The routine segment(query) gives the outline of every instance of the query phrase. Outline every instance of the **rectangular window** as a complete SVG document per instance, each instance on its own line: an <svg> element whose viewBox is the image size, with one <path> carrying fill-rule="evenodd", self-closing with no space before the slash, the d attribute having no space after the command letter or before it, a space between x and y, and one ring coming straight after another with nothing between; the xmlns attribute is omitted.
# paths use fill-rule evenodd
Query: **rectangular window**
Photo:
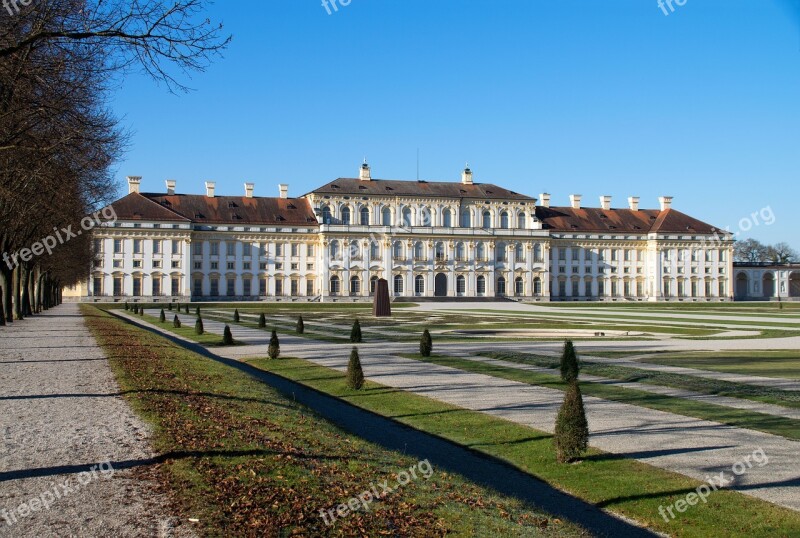
<svg viewBox="0 0 800 538"><path fill-rule="evenodd" d="M598 296L602 297L605 296L605 281L599 278L598 283Z"/></svg>
<svg viewBox="0 0 800 538"><path fill-rule="evenodd" d="M267 255L267 244L265 243L260 243L259 248L259 256L262 257L266 257Z"/></svg>
<svg viewBox="0 0 800 538"><path fill-rule="evenodd" d="M558 285L559 293L559 297L566 297L566 281L561 280L563 281L559 281Z"/></svg>
<svg viewBox="0 0 800 538"><path fill-rule="evenodd" d="M246 242L242 244L243 254L244 257L251 257L252 255L252 244L248 242Z"/></svg>
<svg viewBox="0 0 800 538"><path fill-rule="evenodd" d="M121 260L113 260L113 267L116 268L122 268L123 266L123 260L119 259Z"/></svg>
<svg viewBox="0 0 800 538"><path fill-rule="evenodd" d="M99 239L95 239L93 242L94 252L97 253L102 253L103 251L103 241Z"/></svg>
<svg viewBox="0 0 800 538"><path fill-rule="evenodd" d="M578 248L573 248L572 251L572 259L571 257L572 262L576 262L579 261L580 257L580 249Z"/></svg>
<svg viewBox="0 0 800 538"><path fill-rule="evenodd" d="M160 296L161 294L161 279L157 277L155 277L152 281L152 295L155 296Z"/></svg>
<svg viewBox="0 0 800 538"><path fill-rule="evenodd" d="M267 263L265 262L260 262L259 265L260 270L263 271L267 270Z"/></svg>
<svg viewBox="0 0 800 538"><path fill-rule="evenodd" d="M219 256L219 242L211 242L210 245L211 252L211 256Z"/></svg>
<svg viewBox="0 0 800 538"><path fill-rule="evenodd" d="M265 278L260 278L259 281L259 296L263 296L262 297L267 295L267 279Z"/></svg>
<svg viewBox="0 0 800 538"><path fill-rule="evenodd" d="M115 239L114 242L114 254L121 254L123 251L123 244L121 239Z"/></svg>
<svg viewBox="0 0 800 538"><path fill-rule="evenodd" d="M137 297L142 295L142 281L141 277L135 277L133 280L133 296Z"/></svg>
<svg viewBox="0 0 800 538"><path fill-rule="evenodd" d="M299 281L296 279L292 279L290 283L290 290L291 296L295 297L299 295Z"/></svg>
<svg viewBox="0 0 800 538"><path fill-rule="evenodd" d="M141 254L142 252L142 240L140 239L134 239L133 242L133 253L136 254Z"/></svg>
<svg viewBox="0 0 800 538"><path fill-rule="evenodd" d="M572 296L574 297L578 297L580 296L579 285L579 281L576 280L572 282Z"/></svg>
<svg viewBox="0 0 800 538"><path fill-rule="evenodd" d="M159 240L154 240L152 244L153 244L153 253L154 255L161 254L161 241Z"/></svg>
<svg viewBox="0 0 800 538"><path fill-rule="evenodd" d="M314 280L312 279L307 279L306 282L306 294L307 296L311 296L315 295L315 287Z"/></svg>
<svg viewBox="0 0 800 538"><path fill-rule="evenodd" d="M201 278L195 278L193 286L194 290L193 291L193 295L197 297L202 296L202 282L203 282Z"/></svg>
<svg viewBox="0 0 800 538"><path fill-rule="evenodd" d="M178 260L173 260L171 263L172 270L173 269L179 269L181 265L181 262Z"/></svg>
<svg viewBox="0 0 800 538"><path fill-rule="evenodd" d="M306 256L308 257L312 257L316 254L315 253L314 245L310 244L308 244L306 250Z"/></svg>
<svg viewBox="0 0 800 538"><path fill-rule="evenodd" d="M280 257L283 256L284 248L283 250L284 245L280 243L277 243L276 246L276 256Z"/></svg>
<svg viewBox="0 0 800 538"><path fill-rule="evenodd" d="M235 262L227 262L227 269L230 270L235 270Z"/></svg>
<svg viewBox="0 0 800 538"><path fill-rule="evenodd" d="M162 263L161 260L153 260L152 263L152 267L155 268L160 268L162 267Z"/></svg>
<svg viewBox="0 0 800 538"><path fill-rule="evenodd" d="M172 250L171 248L172 255L179 255L180 253L180 248L181 242L178 240L172 240L171 244Z"/></svg>
<svg viewBox="0 0 800 538"><path fill-rule="evenodd" d="M276 278L275 285L275 295L278 296L283 295L283 282L282 278Z"/></svg>
<svg viewBox="0 0 800 538"><path fill-rule="evenodd" d="M566 249L564 248L559 248L558 251L558 257L559 261L566 261Z"/></svg>
<svg viewBox="0 0 800 538"><path fill-rule="evenodd" d="M299 255L299 244L293 243L291 245L291 256L294 257L298 257Z"/></svg>
<svg viewBox="0 0 800 538"><path fill-rule="evenodd" d="M214 261L213 260L210 264L211 271L212 270L218 270L218 262Z"/></svg>
<svg viewBox="0 0 800 538"><path fill-rule="evenodd" d="M204 252L204 243L202 242L198 242L194 244L193 248L194 252L194 256L202 256Z"/></svg>
<svg viewBox="0 0 800 538"><path fill-rule="evenodd" d="M252 283L251 279L247 278L246 278L244 279L243 280L243 295L247 297L251 296L251 291Z"/></svg>
<svg viewBox="0 0 800 538"><path fill-rule="evenodd" d="M102 286L103 282L102 278L93 278L93 295L96 296L101 296L102 294Z"/></svg>
<svg viewBox="0 0 800 538"><path fill-rule="evenodd" d="M216 278L212 278L211 281L210 291L211 296L215 296L213 297L219 296L219 280Z"/></svg>
<svg viewBox="0 0 800 538"><path fill-rule="evenodd" d="M142 266L142 260L133 260L133 267L136 268L141 268Z"/></svg>
<svg viewBox="0 0 800 538"><path fill-rule="evenodd" d="M122 296L123 294L123 281L122 277L114 277L113 282L113 290L114 296Z"/></svg>
<svg viewBox="0 0 800 538"><path fill-rule="evenodd" d="M171 280L171 295L173 296L177 296L181 295L180 290L180 279L174 276Z"/></svg>
<svg viewBox="0 0 800 538"><path fill-rule="evenodd" d="M251 262L243 262L243 270L251 270Z"/></svg>
<svg viewBox="0 0 800 538"><path fill-rule="evenodd" d="M194 269L197 270L201 270L202 268L202 262L200 261L195 261L194 264Z"/></svg>
<svg viewBox="0 0 800 538"><path fill-rule="evenodd" d="M236 243L231 241L227 241L226 244L226 253L227 257L235 257L236 245Z"/></svg>

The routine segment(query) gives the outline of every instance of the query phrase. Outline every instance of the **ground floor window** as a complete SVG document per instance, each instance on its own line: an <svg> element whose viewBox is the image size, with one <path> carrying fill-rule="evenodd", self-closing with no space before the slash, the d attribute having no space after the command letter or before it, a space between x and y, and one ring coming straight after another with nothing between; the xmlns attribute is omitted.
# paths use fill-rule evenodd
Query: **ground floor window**
<svg viewBox="0 0 800 538"><path fill-rule="evenodd" d="M476 281L477 293L480 296L485 295L486 291L486 284L485 277L481 276L479 276Z"/></svg>
<svg viewBox="0 0 800 538"><path fill-rule="evenodd" d="M228 278L227 281L227 287L226 292L227 296L235 296L235 282L236 284L235 278Z"/></svg>
<svg viewBox="0 0 800 538"><path fill-rule="evenodd" d="M400 275L396 275L394 278L394 293L397 294L402 294L404 289L403 282L403 277Z"/></svg>
<svg viewBox="0 0 800 538"><path fill-rule="evenodd" d="M212 278L210 282L210 295L215 297L220 295L219 294L219 280L216 278Z"/></svg>
<svg viewBox="0 0 800 538"><path fill-rule="evenodd" d="M559 297L566 297L566 281L561 280L563 281L559 281L558 286L559 293Z"/></svg>
<svg viewBox="0 0 800 538"><path fill-rule="evenodd" d="M573 282L572 280L572 296L575 297L579 297L580 295L579 284L580 284L578 280L574 280Z"/></svg>
<svg viewBox="0 0 800 538"><path fill-rule="evenodd" d="M422 275L418 275L415 279L415 292L417 295L421 295L425 293L425 281L423 276Z"/></svg>
<svg viewBox="0 0 800 538"><path fill-rule="evenodd" d="M122 277L114 277L113 284L114 296L122 296L123 294L123 281Z"/></svg>
<svg viewBox="0 0 800 538"><path fill-rule="evenodd" d="M142 295L142 278L140 277L135 277L133 280L133 296L137 297Z"/></svg>
<svg viewBox="0 0 800 538"><path fill-rule="evenodd" d="M267 295L267 279L265 278L260 278L259 281L259 296L263 296L262 297Z"/></svg>
<svg viewBox="0 0 800 538"><path fill-rule="evenodd" d="M466 280L464 276L462 275L457 276L456 285L457 295L461 296L465 295L466 291Z"/></svg>
<svg viewBox="0 0 800 538"><path fill-rule="evenodd" d="M524 281L521 277L517 277L515 281L515 295L518 296L523 296L524 294Z"/></svg>
<svg viewBox="0 0 800 538"><path fill-rule="evenodd" d="M93 294L94 296L98 296L102 295L102 285L103 283L102 278L95 277L94 279L93 277Z"/></svg>
<svg viewBox="0 0 800 538"><path fill-rule="evenodd" d="M638 281L636 285L636 294L639 298L640 297L644 296L644 283L640 281Z"/></svg>
<svg viewBox="0 0 800 538"><path fill-rule="evenodd" d="M375 294L378 278L377 276L373 276L370 280L370 295L374 295Z"/></svg>
<svg viewBox="0 0 800 538"><path fill-rule="evenodd" d="M299 280L295 279L290 280L290 290L291 296L295 297L299 295Z"/></svg>
<svg viewBox="0 0 800 538"><path fill-rule="evenodd" d="M497 279L497 295L500 296L505 296L506 294L506 282L505 278L501 277Z"/></svg>
<svg viewBox="0 0 800 538"><path fill-rule="evenodd" d="M202 279L200 278L196 278L193 282L193 295L196 296L202 296Z"/></svg>
<svg viewBox="0 0 800 538"><path fill-rule="evenodd" d="M307 279L306 284L306 295L309 296L313 296L315 293L315 289L314 280L312 279Z"/></svg>
<svg viewBox="0 0 800 538"><path fill-rule="evenodd" d="M361 291L361 284L360 280L357 276L353 276L350 280L350 295L359 295Z"/></svg>
<svg viewBox="0 0 800 538"><path fill-rule="evenodd" d="M180 290L180 279L174 276L171 280L171 295L173 296L177 296L181 295Z"/></svg>
<svg viewBox="0 0 800 538"><path fill-rule="evenodd" d="M246 298L247 297L251 296L252 286L252 282L250 278L246 278L244 279L243 280L243 294Z"/></svg>
<svg viewBox="0 0 800 538"><path fill-rule="evenodd" d="M338 295L340 292L340 280L338 276L334 276L330 278L330 294L333 295Z"/></svg>
<svg viewBox="0 0 800 538"><path fill-rule="evenodd" d="M282 296L283 294L283 282L282 277L277 277L275 283L275 295L278 296Z"/></svg>
<svg viewBox="0 0 800 538"><path fill-rule="evenodd" d="M534 279L534 295L537 296L541 296L542 294L542 283L541 279L537 277L537 278Z"/></svg>

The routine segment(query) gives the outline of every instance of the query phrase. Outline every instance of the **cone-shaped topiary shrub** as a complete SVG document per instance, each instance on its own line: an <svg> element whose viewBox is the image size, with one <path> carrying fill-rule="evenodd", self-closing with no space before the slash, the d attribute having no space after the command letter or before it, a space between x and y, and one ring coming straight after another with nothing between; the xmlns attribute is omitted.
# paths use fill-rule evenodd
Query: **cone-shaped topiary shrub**
<svg viewBox="0 0 800 538"><path fill-rule="evenodd" d="M144 316L145 312L145 309L143 305L139 308L139 314L142 316Z"/></svg>
<svg viewBox="0 0 800 538"><path fill-rule="evenodd" d="M276 330L274 328L272 331L270 340L268 348L268 355L270 359L277 359L280 354L280 345Z"/></svg>
<svg viewBox="0 0 800 538"><path fill-rule="evenodd" d="M174 316L173 323L173 327L176 328L181 328L181 322L177 314Z"/></svg>
<svg viewBox="0 0 800 538"><path fill-rule="evenodd" d="M235 309L233 316L233 321L237 323L240 321L240 317L238 309Z"/></svg>
<svg viewBox="0 0 800 538"><path fill-rule="evenodd" d="M578 379L579 371L579 364L577 354L573 344L571 340L567 340L566 339L560 362L560 371L562 380L566 383L570 383Z"/></svg>
<svg viewBox="0 0 800 538"><path fill-rule="evenodd" d="M357 390L361 389L364 384L364 376L357 347L353 346L347 368L347 386L352 389Z"/></svg>
<svg viewBox="0 0 800 538"><path fill-rule="evenodd" d="M553 441L556 452L557 460L562 463L567 463L573 461L586 451L588 444L589 431L580 389L576 380L568 385L563 404L558 413Z"/></svg>
<svg viewBox="0 0 800 538"><path fill-rule="evenodd" d="M357 318L354 322L351 332L350 339L351 343L362 343L362 334L359 320Z"/></svg>
<svg viewBox="0 0 800 538"><path fill-rule="evenodd" d="M172 303L168 303L168 310L171 311L173 310L173 305Z"/></svg>
<svg viewBox="0 0 800 538"><path fill-rule="evenodd" d="M428 329L425 329L421 337L420 342L420 354L424 357L430 357L432 352L432 339Z"/></svg>
<svg viewBox="0 0 800 538"><path fill-rule="evenodd" d="M234 344L234 342L231 330L229 326L227 325L226 324L224 330L223 335L223 339L222 343L226 346L230 346Z"/></svg>
<svg viewBox="0 0 800 538"><path fill-rule="evenodd" d="M266 326L266 317L264 313L262 312L259 317L258 327L261 328L265 328Z"/></svg>
<svg viewBox="0 0 800 538"><path fill-rule="evenodd" d="M162 324L163 323L166 321L165 312L163 308L160 311L159 320Z"/></svg>
<svg viewBox="0 0 800 538"><path fill-rule="evenodd" d="M304 334L304 323L303 319L301 314L301 316L299 316L296 325L296 330L297 334Z"/></svg>
<svg viewBox="0 0 800 538"><path fill-rule="evenodd" d="M204 329L202 319L198 317L195 324L195 334L199 335L203 335L204 333Z"/></svg>
<svg viewBox="0 0 800 538"><path fill-rule="evenodd" d="M127 301L124 303L124 307L127 312L130 308L129 307L129 305Z"/></svg>
<svg viewBox="0 0 800 538"><path fill-rule="evenodd" d="M199 317L201 316L201 313L200 308L198 305L196 308L195 315Z"/></svg>

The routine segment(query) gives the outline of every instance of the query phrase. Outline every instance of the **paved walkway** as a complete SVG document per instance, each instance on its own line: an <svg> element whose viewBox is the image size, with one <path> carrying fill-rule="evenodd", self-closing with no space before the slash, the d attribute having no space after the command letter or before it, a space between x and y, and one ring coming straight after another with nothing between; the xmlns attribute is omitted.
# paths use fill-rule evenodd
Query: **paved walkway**
<svg viewBox="0 0 800 538"><path fill-rule="evenodd" d="M732 467L761 448L768 457L770 462L764 467L754 466L731 482L731 487L743 493L800 511L800 443L776 436L654 410L588 397L585 401L591 432L591 445L609 453L622 455L700 480L724 471L726 477L733 479ZM464 408L482 412L551 433L563 397L563 392L398 357L396 352L414 353L418 346L414 343L396 344L379 343L359 345L365 373L370 380ZM308 359L320 365L345 371L351 345L314 341L294 336L281 336L282 355ZM238 359L267 355L268 334L264 331L231 325L234 338L252 345L214 349L215 353L228 358ZM205 331L221 334L225 324L204 319ZM194 316L185 316L185 322L193 322Z"/></svg>
<svg viewBox="0 0 800 538"><path fill-rule="evenodd" d="M188 526L176 526L177 522L166 513L167 498L154 492L151 484L133 476L132 468L146 464L153 455L148 444L149 430L134 414L121 396L105 356L84 324L76 304L64 304L37 316L0 328L0 442L3 446L0 467L0 536L28 537L57 536L192 536ZM26 516L23 504L35 511ZM90 468L101 465L93 474Z"/></svg>

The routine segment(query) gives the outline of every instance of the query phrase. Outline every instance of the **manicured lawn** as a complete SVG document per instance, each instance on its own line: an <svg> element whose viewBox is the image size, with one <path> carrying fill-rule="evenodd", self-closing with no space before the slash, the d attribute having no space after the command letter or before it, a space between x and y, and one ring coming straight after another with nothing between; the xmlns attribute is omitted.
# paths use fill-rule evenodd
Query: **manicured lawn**
<svg viewBox="0 0 800 538"><path fill-rule="evenodd" d="M551 518L514 499L502 496L453 474L435 470L428 479L412 481L373 505L369 512L358 511L339 519L329 528L321 518L320 510L334 508L382 481L396 481L399 473L419 463L413 458L375 446L338 429L309 410L239 370L188 351L155 334L140 329L86 304L82 307L87 324L106 352L125 398L154 428L154 448L159 455L159 464L142 471L170 492L182 522L192 525L198 536L378 536L388 531L393 536L471 536L478 530L489 536L580 536L582 531L570 523Z"/></svg>
<svg viewBox="0 0 800 538"><path fill-rule="evenodd" d="M639 362L700 369L730 373L800 380L800 351L749 351L745 352L683 353L676 354L670 353L660 354L651 358L643 359Z"/></svg>
<svg viewBox="0 0 800 538"><path fill-rule="evenodd" d="M423 431L432 433L478 451L506 460L511 464L561 489L612 511L645 523L655 530L674 536L707 536L756 537L795 536L800 529L800 514L732 491L720 491L713 494L706 504L699 504L668 523L659 516L658 507L672 504L700 485L697 481L634 461L616 457L593 450L580 464L564 465L556 463L549 434L484 414L459 408L420 396L369 382L364 390L356 393L345 388L344 374L303 360L293 359L280 360L256 359L251 364L293 380Z"/></svg>

